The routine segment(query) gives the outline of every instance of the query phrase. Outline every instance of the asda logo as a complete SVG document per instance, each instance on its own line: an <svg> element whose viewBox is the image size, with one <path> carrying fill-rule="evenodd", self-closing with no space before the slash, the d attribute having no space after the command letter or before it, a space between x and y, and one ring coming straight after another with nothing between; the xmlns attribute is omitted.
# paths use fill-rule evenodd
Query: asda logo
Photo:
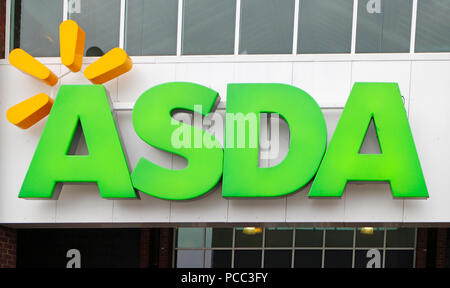
<svg viewBox="0 0 450 288"><path fill-rule="evenodd" d="M326 123L320 107L308 93L296 87L280 84L228 84L225 130L225 144L223 148L214 135L202 129L174 120L173 113L179 110L196 112L206 116L211 113L219 97L216 91L198 84L181 82L170 82L150 88L139 97L132 112L132 122L136 133L147 144L185 158L188 164L184 169L178 170L164 168L143 157L138 162L134 170L130 173L105 89L102 85L64 85L60 87L22 186L19 198L57 198L59 184L65 182L97 182L102 198L138 198L135 189L152 196L170 200L182 200L196 198L208 192L222 179L223 183L222 193L223 197L273 197L286 195L295 192L313 180L309 197L341 197L348 181L389 181L394 197L408 197L425 198L429 196L398 85L394 83L355 83L328 147ZM239 140L240 130L248 134L251 129L239 130L240 123L232 115L258 115L262 113L277 113L287 122L290 131L289 150L284 160L274 167L262 168L258 167L259 148L255 145L229 145ZM375 125L381 150L381 154L359 154L360 148L372 119ZM182 131L188 132L208 141L209 145L192 146L174 145L173 135ZM84 134L89 155L71 155L70 149L80 123ZM256 130L259 135L260 117L255 117Z"/></svg>

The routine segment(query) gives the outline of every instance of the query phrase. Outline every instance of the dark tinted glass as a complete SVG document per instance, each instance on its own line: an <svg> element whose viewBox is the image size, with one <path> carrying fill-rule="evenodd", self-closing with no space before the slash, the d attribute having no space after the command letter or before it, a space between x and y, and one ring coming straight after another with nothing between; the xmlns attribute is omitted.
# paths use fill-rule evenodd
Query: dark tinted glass
<svg viewBox="0 0 450 288"><path fill-rule="evenodd" d="M182 53L186 55L231 54L235 53L234 52L236 0L184 0L183 21L183 38Z"/></svg>
<svg viewBox="0 0 450 288"><path fill-rule="evenodd" d="M206 250L205 253L205 268L231 268L232 256L232 251L230 250Z"/></svg>
<svg viewBox="0 0 450 288"><path fill-rule="evenodd" d="M236 250L235 252L234 267L237 268L261 268L262 260L262 251L258 250Z"/></svg>
<svg viewBox="0 0 450 288"><path fill-rule="evenodd" d="M265 250L264 255L264 267L267 268L290 268L292 264L292 251L290 250Z"/></svg>
<svg viewBox="0 0 450 288"><path fill-rule="evenodd" d="M294 6L295 4L294 0L241 0L240 23L240 41L239 54L291 54L293 41Z"/></svg>
<svg viewBox="0 0 450 288"><path fill-rule="evenodd" d="M326 232L326 247L352 247L353 245L353 232L354 234L353 228L337 228L335 229L327 229Z"/></svg>
<svg viewBox="0 0 450 288"><path fill-rule="evenodd" d="M326 250L325 253L325 262L324 264L325 268L351 268L352 266L352 250Z"/></svg>
<svg viewBox="0 0 450 288"><path fill-rule="evenodd" d="M59 26L63 19L63 1L45 0L17 0L11 1L12 11L11 24L14 29L12 29L10 39L12 47L23 49L33 56L40 57L57 57L60 55L59 46Z"/></svg>
<svg viewBox="0 0 450 288"><path fill-rule="evenodd" d="M292 247L293 235L293 229L291 228L267 228L265 234L265 246L268 247Z"/></svg>
<svg viewBox="0 0 450 288"><path fill-rule="evenodd" d="M294 267L297 268L321 268L322 266L322 250L299 250L295 251L295 256Z"/></svg>
<svg viewBox="0 0 450 288"><path fill-rule="evenodd" d="M356 250L355 253L355 268L381 268L383 264L383 252L382 250L372 249L377 251L372 251L368 254L369 250Z"/></svg>
<svg viewBox="0 0 450 288"><path fill-rule="evenodd" d="M375 6L368 5L368 1L359 1L357 24L356 52L361 53L404 53L409 52L410 48L411 23L412 11L412 0L379 0L379 6L374 4Z"/></svg>
<svg viewBox="0 0 450 288"><path fill-rule="evenodd" d="M425 1L418 1L417 16L416 26L415 51L418 52L450 52L450 1L446 0L427 0Z"/></svg>
<svg viewBox="0 0 450 288"><path fill-rule="evenodd" d="M235 234L236 233L235 247L262 247L262 233L252 234L245 234L243 228L236 228Z"/></svg>
<svg viewBox="0 0 450 288"><path fill-rule="evenodd" d="M129 55L134 55L138 56L145 55L175 55L177 46L178 0L127 0L126 35L126 50Z"/></svg>
<svg viewBox="0 0 450 288"><path fill-rule="evenodd" d="M413 228L387 228L386 242L386 246L389 247L409 247L414 248L415 242L415 229Z"/></svg>
<svg viewBox="0 0 450 288"><path fill-rule="evenodd" d="M84 31L86 35L85 50L85 56L101 56L114 48L119 46L120 22L120 0L80 0L78 1L72 1L76 4L72 7L69 7L69 18L76 21Z"/></svg>
<svg viewBox="0 0 450 288"><path fill-rule="evenodd" d="M373 228L373 234L371 234L361 233L365 231L360 228L359 227L356 231L356 247L383 247L384 237L384 228Z"/></svg>
<svg viewBox="0 0 450 288"><path fill-rule="evenodd" d="M295 246L298 247L322 247L323 245L323 229L309 228L297 228L296 231L295 242Z"/></svg>
<svg viewBox="0 0 450 288"><path fill-rule="evenodd" d="M353 15L353 0L300 0L298 31L298 53L349 53L351 49L352 21Z"/></svg>
<svg viewBox="0 0 450 288"><path fill-rule="evenodd" d="M206 247L209 248L215 248L232 247L233 228L206 228Z"/></svg>
<svg viewBox="0 0 450 288"><path fill-rule="evenodd" d="M406 251L398 250L387 250L386 253L386 258L385 267L388 268L412 268L413 266L414 252L413 250L404 250Z"/></svg>

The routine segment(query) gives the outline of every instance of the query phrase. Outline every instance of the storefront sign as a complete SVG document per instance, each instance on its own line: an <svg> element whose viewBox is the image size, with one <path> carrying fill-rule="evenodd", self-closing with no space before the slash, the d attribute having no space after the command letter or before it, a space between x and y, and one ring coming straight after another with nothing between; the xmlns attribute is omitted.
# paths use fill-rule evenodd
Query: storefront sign
<svg viewBox="0 0 450 288"><path fill-rule="evenodd" d="M102 197L114 199L137 198L136 189L151 196L171 200L183 200L196 198L208 192L223 178L222 196L227 197L275 197L290 194L302 188L314 178L309 197L341 197L348 181L389 181L394 197L428 198L428 193L399 89L397 83L355 83L327 150L327 130L323 114L319 106L309 94L299 88L282 84L229 84L226 111L225 144L223 149L216 138L207 131L173 120L173 112L179 110L197 112L205 116L211 113L219 97L216 91L198 84L181 82L170 82L150 88L139 97L134 107L132 118L135 131L140 138L150 145L185 158L188 163L186 168L178 170L164 168L142 157L130 174L105 89L102 85L62 85L55 100L45 95L37 95L11 108L7 115L10 122L26 129L50 113L46 124L20 191L19 197L31 199L56 199L62 182L96 182ZM265 168L258 167L258 146L234 145L239 138L233 115L257 115L254 127L259 132L260 113L277 113L287 121L290 131L290 147L285 159L277 166ZM83 73L93 84L102 84L130 70L132 65L131 60L121 48L115 48L87 68ZM61 25L61 31L67 31L69 36L60 38L73 46L61 45L62 62L75 72L81 69L80 42L84 42L84 32L72 21ZM17 67L51 85L56 84L55 75L25 52L17 49L9 59ZM359 152L371 120L374 121L381 150L381 154L363 154ZM173 136L179 127L208 142L207 146L174 147ZM70 148L80 125L84 134L89 155L70 155Z"/></svg>

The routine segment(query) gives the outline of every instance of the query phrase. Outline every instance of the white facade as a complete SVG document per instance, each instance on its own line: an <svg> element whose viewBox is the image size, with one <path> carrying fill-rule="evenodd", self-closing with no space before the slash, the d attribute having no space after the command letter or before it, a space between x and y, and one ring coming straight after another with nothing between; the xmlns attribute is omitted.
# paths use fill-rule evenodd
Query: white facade
<svg viewBox="0 0 450 288"><path fill-rule="evenodd" d="M192 56L132 57L134 64L132 71L104 85L115 107L129 107L143 92L157 84L174 81L188 81L204 85L218 91L225 104L227 84L256 82L265 83L283 83L293 85L307 91L323 108L327 124L329 142L354 82L397 82L405 99L405 105L419 157L429 192L429 199L393 199L388 183L349 183L341 199L309 199L307 195L310 186L288 196L269 199L227 199L222 197L220 185L203 197L187 201L170 201L159 199L140 193L141 200L110 200L102 199L95 184L64 185L58 200L27 200L18 198L18 194L47 118L27 130L22 130L6 121L6 112L8 108L40 92L44 92L54 97L60 84L90 84L81 73L65 75L55 88L51 88L24 74L8 64L7 60L0 60L0 116L0 162L0 224L54 224L58 225L100 223L106 226L122 224L133 225L179 224L186 225L203 225L215 223L252 223L293 224L312 223L322 225L336 225L358 223L403 224L450 223L450 213L450 115L447 110L450 103L450 54L376 54L357 55L352 53L347 55L223 56ZM169 154L148 146L138 138L131 124L131 111L116 111L116 120L129 163L130 169L134 169L139 158L143 157L168 168L182 167L183 163ZM59 58L40 58L57 75L63 75L68 71L60 62ZM287 151L287 130L284 126L281 145L282 151ZM372 132L370 144L376 145L376 138ZM267 165L274 165L282 159L270 160ZM96 58L86 58L85 64L93 62ZM225 105L220 105L218 110L223 110Z"/></svg>

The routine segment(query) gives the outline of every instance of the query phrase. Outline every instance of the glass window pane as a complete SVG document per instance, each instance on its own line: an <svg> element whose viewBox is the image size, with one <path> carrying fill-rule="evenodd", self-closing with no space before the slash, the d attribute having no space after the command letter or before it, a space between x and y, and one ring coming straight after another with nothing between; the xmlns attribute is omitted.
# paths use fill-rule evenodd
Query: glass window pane
<svg viewBox="0 0 450 288"><path fill-rule="evenodd" d="M232 256L232 251L230 250L206 250L205 253L205 268L231 268Z"/></svg>
<svg viewBox="0 0 450 288"><path fill-rule="evenodd" d="M11 47L16 48L20 48L26 51L33 56L40 57L57 57L60 55L59 46L59 26L63 18L63 2L50 0L18 0L10 2L12 6L11 25L15 28L11 30Z"/></svg>
<svg viewBox="0 0 450 288"><path fill-rule="evenodd" d="M202 261L203 251L201 250L177 250L177 260L176 264L177 268L202 268Z"/></svg>
<svg viewBox="0 0 450 288"><path fill-rule="evenodd" d="M446 0L430 0L426 1L418 1L416 27L415 50L417 52L450 52L450 1Z"/></svg>
<svg viewBox="0 0 450 288"><path fill-rule="evenodd" d="M79 7L76 5L69 7L69 19L75 20L86 33L85 54L87 56L100 56L106 53L112 49L119 46L120 14L120 0L79 0Z"/></svg>
<svg viewBox="0 0 450 288"><path fill-rule="evenodd" d="M237 268L261 268L262 262L262 251L260 250L236 250L235 252L234 267Z"/></svg>
<svg viewBox="0 0 450 288"><path fill-rule="evenodd" d="M414 251L412 250L386 250L386 258L385 267L388 268L412 268L414 263L413 264L414 258Z"/></svg>
<svg viewBox="0 0 450 288"><path fill-rule="evenodd" d="M376 249L372 249L375 250L368 254L369 250L356 250L355 253L355 268L379 268L383 267L383 253L381 249L380 250Z"/></svg>
<svg viewBox="0 0 450 288"><path fill-rule="evenodd" d="M324 267L327 268L351 268L352 266L352 250L326 250L325 253L325 260Z"/></svg>
<svg viewBox="0 0 450 288"><path fill-rule="evenodd" d="M387 228L386 242L386 246L389 247L409 247L414 248L415 242L415 229L413 228Z"/></svg>
<svg viewBox="0 0 450 288"><path fill-rule="evenodd" d="M268 247L292 247L293 237L293 229L291 228L268 228L266 229L265 238L265 246Z"/></svg>
<svg viewBox="0 0 450 288"><path fill-rule="evenodd" d="M321 268L322 266L322 251L320 250L296 250L295 253L295 258L294 267L297 268Z"/></svg>
<svg viewBox="0 0 450 288"><path fill-rule="evenodd" d="M241 0L240 23L240 36L239 54L291 54L292 52L294 13L295 0Z"/></svg>
<svg viewBox="0 0 450 288"><path fill-rule="evenodd" d="M296 228L296 238L295 236L296 247L322 247L323 245L323 229L318 228Z"/></svg>
<svg viewBox="0 0 450 288"><path fill-rule="evenodd" d="M262 247L262 229L260 228L255 228L249 231L249 229L240 228L236 228L235 235L236 240L235 241L235 247Z"/></svg>
<svg viewBox="0 0 450 288"><path fill-rule="evenodd" d="M352 25L353 11L353 0L300 0L298 31L298 53L351 53L351 48Z"/></svg>
<svg viewBox="0 0 450 288"><path fill-rule="evenodd" d="M203 246L203 228L178 228L177 247L180 248L202 248Z"/></svg>
<svg viewBox="0 0 450 288"><path fill-rule="evenodd" d="M326 230L326 247L352 247L353 245L353 237L354 229L352 228L331 228Z"/></svg>
<svg viewBox="0 0 450 288"><path fill-rule="evenodd" d="M198 55L221 54L234 54L234 48L236 4L236 0L184 0L183 21L183 38L182 53L185 55Z"/></svg>
<svg viewBox="0 0 450 288"><path fill-rule="evenodd" d="M372 6L368 5L368 0L363 1L359 1L357 24L356 53L407 53L410 49L411 22L412 12L412 0L380 0L380 10L372 9Z"/></svg>
<svg viewBox="0 0 450 288"><path fill-rule="evenodd" d="M267 268L291 268L292 264L292 251L290 250L265 250L264 255L264 267Z"/></svg>
<svg viewBox="0 0 450 288"><path fill-rule="evenodd" d="M369 228L358 228L356 232L356 247L383 247L384 239L384 228L372 228L373 230Z"/></svg>
<svg viewBox="0 0 450 288"><path fill-rule="evenodd" d="M6 1L0 1L0 27L5 27L6 17ZM0 31L0 59L4 59L5 55L5 32L3 28L3 31Z"/></svg>
<svg viewBox="0 0 450 288"><path fill-rule="evenodd" d="M175 55L177 47L177 33L178 11L178 0L127 0L126 35L126 50L129 55L141 56L142 55Z"/></svg>
<svg viewBox="0 0 450 288"><path fill-rule="evenodd" d="M232 247L233 229L231 228L206 228L206 248L215 248Z"/></svg>

